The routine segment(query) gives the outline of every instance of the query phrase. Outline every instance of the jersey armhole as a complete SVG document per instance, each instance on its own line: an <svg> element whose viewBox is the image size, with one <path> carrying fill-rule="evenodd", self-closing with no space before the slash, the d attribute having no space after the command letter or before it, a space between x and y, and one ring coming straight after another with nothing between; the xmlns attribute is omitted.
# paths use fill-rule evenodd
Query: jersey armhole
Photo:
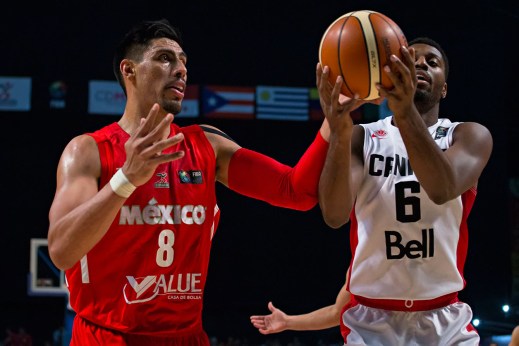
<svg viewBox="0 0 519 346"><path fill-rule="evenodd" d="M99 179L99 189L101 189L109 180L115 172L113 161L113 154L112 149L107 140L101 140L99 136L89 133L90 136L93 137L96 142L99 153L101 166L101 173Z"/></svg>
<svg viewBox="0 0 519 346"><path fill-rule="evenodd" d="M219 130L207 126L201 125L199 125L201 129L205 132L207 132L219 135L232 141L236 143L232 138L223 132Z"/></svg>

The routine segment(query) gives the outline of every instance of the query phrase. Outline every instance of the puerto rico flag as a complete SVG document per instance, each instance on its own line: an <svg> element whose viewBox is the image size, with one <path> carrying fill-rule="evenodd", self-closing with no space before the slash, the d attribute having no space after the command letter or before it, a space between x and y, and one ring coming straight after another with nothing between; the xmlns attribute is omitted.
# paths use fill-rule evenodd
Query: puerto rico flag
<svg viewBox="0 0 519 346"><path fill-rule="evenodd" d="M202 86L202 112L206 118L244 119L254 119L255 88L251 87L221 86L211 85L211 86Z"/></svg>

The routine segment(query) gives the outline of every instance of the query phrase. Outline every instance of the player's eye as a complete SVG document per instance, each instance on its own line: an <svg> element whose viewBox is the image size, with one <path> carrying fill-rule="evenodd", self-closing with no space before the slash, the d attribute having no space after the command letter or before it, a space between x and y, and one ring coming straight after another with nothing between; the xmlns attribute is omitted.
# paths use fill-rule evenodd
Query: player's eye
<svg viewBox="0 0 519 346"><path fill-rule="evenodd" d="M437 60L435 59L431 59L428 61L428 65L432 66L430 67L435 67L439 66L439 64Z"/></svg>
<svg viewBox="0 0 519 346"><path fill-rule="evenodd" d="M169 56L166 54L161 54L159 57L160 60L164 62L169 62L170 60Z"/></svg>

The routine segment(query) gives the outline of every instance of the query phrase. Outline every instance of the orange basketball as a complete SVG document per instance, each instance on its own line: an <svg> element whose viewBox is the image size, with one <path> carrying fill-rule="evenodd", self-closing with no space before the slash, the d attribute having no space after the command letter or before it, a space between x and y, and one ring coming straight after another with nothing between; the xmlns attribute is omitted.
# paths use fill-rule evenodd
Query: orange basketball
<svg viewBox="0 0 519 346"><path fill-rule="evenodd" d="M359 99L370 100L378 98L378 91L375 86L379 82L385 87L390 88L392 84L387 75L383 70L384 65L388 64L390 55L394 54L401 58L400 48L407 45L407 41L401 29L393 20L381 13L368 10L361 10L347 13L335 20L327 29L322 37L319 49L319 60L322 66L330 66L330 82L334 84L338 75L342 76L344 82L341 93L351 98L357 93Z"/></svg>

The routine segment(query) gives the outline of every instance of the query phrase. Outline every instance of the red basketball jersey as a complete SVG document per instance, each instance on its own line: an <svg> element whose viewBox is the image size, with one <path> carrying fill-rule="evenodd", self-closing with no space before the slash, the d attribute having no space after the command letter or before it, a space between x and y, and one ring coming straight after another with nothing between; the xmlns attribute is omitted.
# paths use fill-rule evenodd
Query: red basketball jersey
<svg viewBox="0 0 519 346"><path fill-rule="evenodd" d="M202 330L202 303L208 268L212 239L217 227L220 215L215 196L215 154L202 129L196 125L181 128L172 123L170 136L182 131L186 139L168 150L174 151L183 150L186 156L172 162L159 165L152 180L137 188L124 204L105 236L74 266L66 272L71 306L78 315L100 326L128 333L163 335L182 335ZM98 144L102 168L100 188L106 184L117 170L122 167L126 157L124 146L129 137L116 122L90 134Z"/></svg>

